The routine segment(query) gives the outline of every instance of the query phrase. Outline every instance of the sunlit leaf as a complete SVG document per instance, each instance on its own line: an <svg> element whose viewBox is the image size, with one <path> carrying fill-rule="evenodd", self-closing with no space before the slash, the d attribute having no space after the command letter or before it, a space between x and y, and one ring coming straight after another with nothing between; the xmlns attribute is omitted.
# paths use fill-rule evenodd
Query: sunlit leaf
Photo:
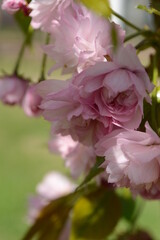
<svg viewBox="0 0 160 240"><path fill-rule="evenodd" d="M109 17L110 17L111 13L110 7L109 0L80 0L80 2L81 2L89 8L96 12L97 13L104 16Z"/></svg>
<svg viewBox="0 0 160 240"><path fill-rule="evenodd" d="M120 218L121 213L121 208L119 199L116 194L112 191L109 191L104 188L99 188L99 189L95 191L95 192L88 195L84 196L78 200L73 210L72 229L71 237L70 240L82 240L86 239L95 240L101 240L103 239L111 233L118 222Z"/></svg>
<svg viewBox="0 0 160 240"><path fill-rule="evenodd" d="M157 9L150 7L152 8L148 8L144 5L138 5L137 8L145 11L149 13L150 14L155 14L159 16L160 16L160 11L157 10Z"/></svg>
<svg viewBox="0 0 160 240"><path fill-rule="evenodd" d="M31 239L38 240L58 240L60 234L69 216L69 214L71 210L79 198L85 194L89 194L92 192L96 192L94 191L98 188L94 185L90 185L86 188L82 188L78 191L73 192L73 193L55 200L51 202L48 206L44 207L40 213L37 219L34 224L29 230L24 237L23 240L33 240Z"/></svg>
<svg viewBox="0 0 160 240"><path fill-rule="evenodd" d="M47 240L58 239L59 235L65 224L68 218L69 213L74 204L77 199L78 195L78 193L74 193L58 199L54 201L53 201L41 211L40 215L35 223L29 230L23 239L24 240L29 240L33 239L40 240Z"/></svg>

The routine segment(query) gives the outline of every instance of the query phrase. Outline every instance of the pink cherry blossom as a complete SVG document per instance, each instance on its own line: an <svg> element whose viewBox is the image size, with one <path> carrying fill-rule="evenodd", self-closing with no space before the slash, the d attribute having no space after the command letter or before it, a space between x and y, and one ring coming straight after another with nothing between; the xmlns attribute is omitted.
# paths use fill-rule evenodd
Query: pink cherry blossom
<svg viewBox="0 0 160 240"><path fill-rule="evenodd" d="M31 13L30 15L32 19L31 24L33 28L38 29L36 28L40 28L44 31L50 31L51 29L57 22L60 18L62 13L65 9L72 1L73 0L32 0L30 4L29 5L30 9L32 9Z"/></svg>
<svg viewBox="0 0 160 240"><path fill-rule="evenodd" d="M154 196L160 196L159 192L160 172L160 138L156 134L150 127L148 123L146 125L146 132L143 132L131 130L124 130L122 129L114 131L103 138L96 144L96 151L97 155L101 156L105 156L105 161L102 165L106 170L106 177L109 183L113 183L119 187L130 187L134 191L141 193L142 195L151 196L154 198Z"/></svg>
<svg viewBox="0 0 160 240"><path fill-rule="evenodd" d="M24 0L3 0L1 8L3 9L1 10L4 10L12 14L13 13L17 12L19 10L24 8L27 4L28 3Z"/></svg>
<svg viewBox="0 0 160 240"><path fill-rule="evenodd" d="M49 145L50 150L54 153L59 153L65 161L66 165L71 171L72 176L75 178L79 177L82 174L87 174L91 168L92 168L96 161L96 155L95 155L93 147L86 146L72 139L71 136L61 136L60 134L51 138Z"/></svg>
<svg viewBox="0 0 160 240"><path fill-rule="evenodd" d="M45 207L49 202L58 198L66 195L74 191L76 186L75 184L74 184L68 179L64 176L57 172L49 172L44 178L38 185L36 191L37 195L33 197L30 198L29 209L28 220L29 218L30 222L34 222L38 216L43 207Z"/></svg>
<svg viewBox="0 0 160 240"><path fill-rule="evenodd" d="M143 67L137 58L135 49L130 45L120 49L113 58L113 62L100 62L91 67L67 81L61 81L61 85L59 89L55 87L54 91L50 90L56 86L57 81L44 82L37 86L37 89L43 98L41 106L43 110L43 115L45 119L53 123L53 128L55 133L59 133L63 135L71 135L74 140L91 145L110 132L117 127L121 127L129 129L137 129L141 121L143 113L143 101L145 97L149 102L150 100L148 93L152 91L153 87ZM41 92L45 89L45 93Z"/></svg>
<svg viewBox="0 0 160 240"><path fill-rule="evenodd" d="M37 85L33 85L29 86L25 94L24 99L23 97L22 107L27 116L33 117L40 116L41 114L41 109L39 108L40 102L41 104L42 99L35 91L35 86Z"/></svg>
<svg viewBox="0 0 160 240"><path fill-rule="evenodd" d="M52 29L53 33L52 37L54 42L44 47L44 50L56 63L52 70L62 67L64 73L80 72L89 66L93 65L99 61L107 61L106 56L111 54L113 46L111 36L112 27L116 29L118 41L121 45L124 39L124 31L120 27L120 26L113 23L112 24L106 19L100 16L98 16L84 6L79 4L72 3L63 13L58 23L57 27Z"/></svg>
<svg viewBox="0 0 160 240"><path fill-rule="evenodd" d="M27 81L16 76L6 76L1 78L0 79L0 100L5 104L11 105L20 104L22 103L22 100L24 96L28 86L28 81Z"/></svg>

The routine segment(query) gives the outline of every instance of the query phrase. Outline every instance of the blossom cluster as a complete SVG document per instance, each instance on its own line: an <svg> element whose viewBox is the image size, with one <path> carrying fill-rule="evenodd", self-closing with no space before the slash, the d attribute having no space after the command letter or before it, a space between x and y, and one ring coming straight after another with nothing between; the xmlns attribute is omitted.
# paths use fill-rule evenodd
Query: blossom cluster
<svg viewBox="0 0 160 240"><path fill-rule="evenodd" d="M62 68L62 74L69 73L72 75L70 79L64 81L56 80L45 80L36 85L33 94L31 85L29 93L26 93L26 82L23 86L15 87L19 79L12 81L12 85L7 84L8 78L0 82L0 99L7 104L20 103L23 107L28 115L32 115L31 106L35 102L44 118L52 124L51 137L49 144L51 151L61 154L70 170L73 177L78 177L82 174L87 174L96 161L96 156L105 157L105 162L100 166L105 169L102 177L116 187L127 187L131 189L133 193L138 193L147 198L160 198L160 138L152 129L146 121L146 132L142 132L139 128L143 118L143 103L145 101L151 104L150 94L154 87L149 78L143 66L137 56L136 49L131 45L124 45L125 32L120 26L101 16L99 16L81 4L70 0L32 0L28 6L30 10L31 24L34 29L39 29L44 32L50 34L50 43L43 46L43 51L56 62L50 70L51 72L58 68ZM113 30L116 37L116 47L113 43ZM33 98L34 94L38 94L39 100Z"/></svg>

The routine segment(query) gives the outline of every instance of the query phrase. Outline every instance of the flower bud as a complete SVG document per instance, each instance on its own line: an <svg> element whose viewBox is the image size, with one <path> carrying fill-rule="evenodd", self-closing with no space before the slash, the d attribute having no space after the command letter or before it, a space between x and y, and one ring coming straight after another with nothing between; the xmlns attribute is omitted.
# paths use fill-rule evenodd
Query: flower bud
<svg viewBox="0 0 160 240"><path fill-rule="evenodd" d="M24 10L24 6L26 9L27 2L24 0L3 0L1 8L9 13L12 14L20 10L20 9Z"/></svg>
<svg viewBox="0 0 160 240"><path fill-rule="evenodd" d="M23 99L22 106L23 109L27 116L34 117L38 116L40 115L42 111L39 107L40 104L42 99L35 91L34 85L30 85L32 86L29 86Z"/></svg>
<svg viewBox="0 0 160 240"><path fill-rule="evenodd" d="M13 75L14 76L5 76L1 78L0 79L0 99L4 104L13 105L17 104L21 104L23 98L26 91L28 85L28 81L25 80Z"/></svg>

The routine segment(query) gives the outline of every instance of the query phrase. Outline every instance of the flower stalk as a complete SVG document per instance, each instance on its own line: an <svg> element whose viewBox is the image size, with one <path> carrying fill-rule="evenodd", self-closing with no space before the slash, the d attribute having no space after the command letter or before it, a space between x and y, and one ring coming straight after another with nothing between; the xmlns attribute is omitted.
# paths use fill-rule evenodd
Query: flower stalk
<svg viewBox="0 0 160 240"><path fill-rule="evenodd" d="M47 54L44 53L42 59L41 69L41 73L40 77L39 82L43 81L45 78L45 73L47 62ZM45 42L45 45L48 45L50 41L50 34L47 34Z"/></svg>
<svg viewBox="0 0 160 240"><path fill-rule="evenodd" d="M25 38L20 49L16 63L14 69L13 74L17 75L18 73L21 62L24 55L25 50L27 45L28 45L29 38L30 38L32 30L31 25L30 27L29 25L28 30L26 34Z"/></svg>

